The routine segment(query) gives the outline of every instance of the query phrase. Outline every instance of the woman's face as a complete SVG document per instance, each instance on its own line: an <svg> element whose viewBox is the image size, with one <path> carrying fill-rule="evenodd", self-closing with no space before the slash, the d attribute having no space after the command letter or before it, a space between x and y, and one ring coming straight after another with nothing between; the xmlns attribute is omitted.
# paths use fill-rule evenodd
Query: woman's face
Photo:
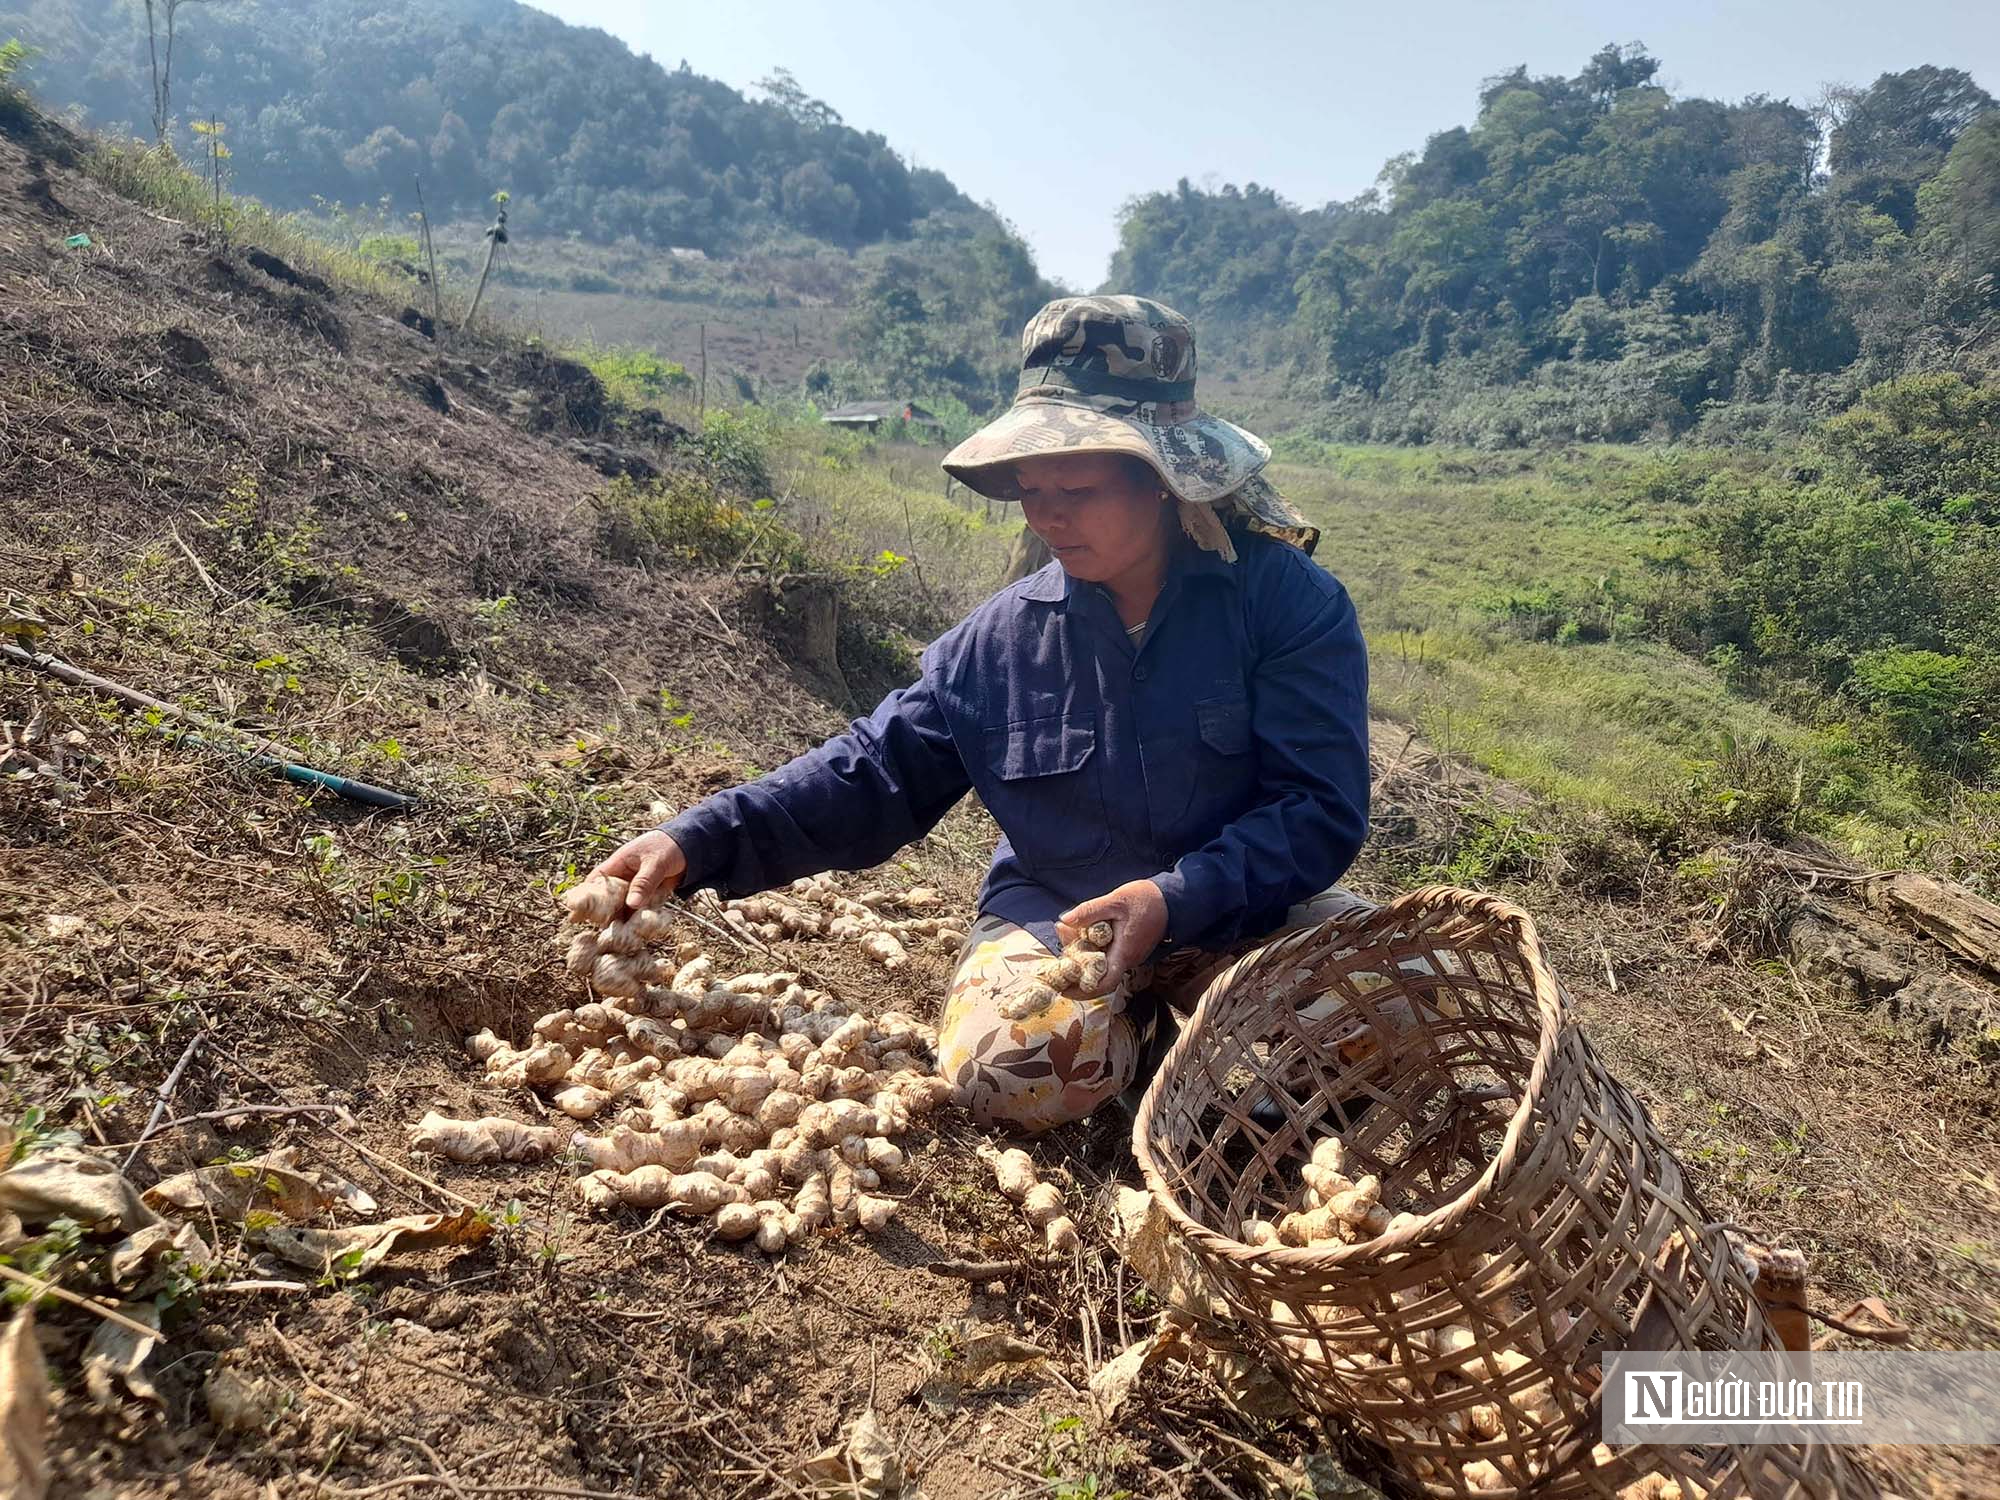
<svg viewBox="0 0 2000 1500"><path fill-rule="evenodd" d="M1106 454L1051 454L1018 460L1014 469L1026 525L1042 539L1070 577L1093 584L1118 579L1158 561L1167 551L1162 492L1158 478L1140 478L1144 465Z"/></svg>

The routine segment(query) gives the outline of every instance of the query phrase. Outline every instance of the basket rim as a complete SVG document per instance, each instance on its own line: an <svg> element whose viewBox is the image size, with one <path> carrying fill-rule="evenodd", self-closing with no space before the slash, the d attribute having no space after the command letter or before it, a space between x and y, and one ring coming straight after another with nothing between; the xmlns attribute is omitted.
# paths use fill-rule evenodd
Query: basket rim
<svg viewBox="0 0 2000 1500"><path fill-rule="evenodd" d="M1566 1002L1530 913L1519 906L1489 894L1455 886L1435 885L1415 889L1370 911L1351 913L1282 935L1240 957L1211 981L1144 1093L1134 1118L1131 1145L1152 1198L1164 1208L1174 1229L1203 1250L1237 1264L1262 1264L1303 1271L1325 1271L1375 1263L1455 1232L1512 1173L1520 1147L1571 1019ZM1153 1123L1163 1086L1185 1063L1190 1041L1220 995L1246 970L1285 960L1294 950L1315 945L1336 931L1361 932L1371 927L1400 925L1410 914L1431 914L1441 907L1515 929L1518 948L1533 989L1540 1018L1540 1033L1533 1063L1498 1150L1481 1176L1448 1202L1396 1230L1353 1244L1326 1242L1304 1247L1254 1246L1201 1223L1184 1210L1167 1181L1153 1146Z"/></svg>

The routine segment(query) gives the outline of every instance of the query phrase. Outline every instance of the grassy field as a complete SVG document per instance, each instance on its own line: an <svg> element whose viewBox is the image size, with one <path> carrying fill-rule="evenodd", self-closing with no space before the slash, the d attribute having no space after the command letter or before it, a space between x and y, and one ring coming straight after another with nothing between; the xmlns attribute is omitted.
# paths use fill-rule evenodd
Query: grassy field
<svg viewBox="0 0 2000 1500"><path fill-rule="evenodd" d="M1533 455L1487 455L1404 449L1328 449L1274 469L1275 480L1324 532L1317 558L1351 588L1370 640L1377 708L1420 727L1433 741L1556 801L1619 815L1676 805L1725 817L1738 800L1795 789L1803 819L1863 857L1893 858L1928 814L1914 780L1865 757L1839 722L1807 726L1735 691L1711 668L1648 638L1643 604L1675 588L1697 516L1692 496L1701 477L1737 462L1725 455L1683 456L1617 447Z"/></svg>
<svg viewBox="0 0 2000 1500"><path fill-rule="evenodd" d="M773 447L773 483L790 495L800 529L855 557L879 559L884 551L906 558L919 591L930 591L941 608L956 614L994 590L1003 572L1007 554L1021 523L1018 508L989 502L959 486L947 497L939 464L943 448L904 443L871 442L858 436L810 427L779 427Z"/></svg>

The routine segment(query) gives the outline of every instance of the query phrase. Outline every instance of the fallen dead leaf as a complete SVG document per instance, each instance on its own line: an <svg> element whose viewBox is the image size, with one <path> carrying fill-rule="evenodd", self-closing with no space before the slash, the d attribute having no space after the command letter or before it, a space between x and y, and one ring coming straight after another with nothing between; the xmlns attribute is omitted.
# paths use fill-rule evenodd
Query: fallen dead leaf
<svg viewBox="0 0 2000 1500"><path fill-rule="evenodd" d="M379 1207L377 1200L357 1183L325 1167L316 1167L311 1172L323 1189L350 1210L358 1214L374 1213Z"/></svg>
<svg viewBox="0 0 2000 1500"><path fill-rule="evenodd" d="M491 1225L475 1211L467 1210L451 1215L414 1215L374 1224L334 1229L271 1227L258 1232L262 1244L287 1262L323 1275L363 1275L394 1251L481 1243L491 1232Z"/></svg>
<svg viewBox="0 0 2000 1500"><path fill-rule="evenodd" d="M916 1500L905 1493L900 1460L872 1410L867 1410L852 1423L844 1439L798 1466L790 1476L795 1483L810 1487L814 1493L830 1500Z"/></svg>
<svg viewBox="0 0 2000 1500"><path fill-rule="evenodd" d="M1210 1347L1204 1350L1205 1365L1227 1404L1254 1424L1268 1424L1297 1420L1302 1414L1290 1391L1266 1363L1240 1350Z"/></svg>
<svg viewBox="0 0 2000 1500"><path fill-rule="evenodd" d="M331 1208L336 1198L315 1174L299 1168L296 1148L288 1148L253 1159L205 1166L166 1179L146 1190L142 1197L149 1207L213 1213L218 1219L237 1222L254 1209L271 1209L295 1220L311 1219Z"/></svg>
<svg viewBox="0 0 2000 1500"><path fill-rule="evenodd" d="M1139 1340L1099 1367L1090 1377L1089 1387L1104 1420L1111 1420L1134 1389L1144 1371L1181 1347L1181 1334L1179 1328L1168 1326L1158 1333Z"/></svg>
<svg viewBox="0 0 2000 1500"><path fill-rule="evenodd" d="M140 1229L112 1247L107 1254L106 1267L114 1286L128 1287L136 1283L169 1251L178 1252L190 1266L208 1266L214 1262L214 1254L192 1225L175 1226L161 1220Z"/></svg>
<svg viewBox="0 0 2000 1500"><path fill-rule="evenodd" d="M1221 1321L1229 1318L1227 1306L1209 1292L1198 1263L1174 1235L1166 1213L1149 1192L1114 1183L1104 1204L1110 1224L1112 1245L1166 1307L1183 1310L1197 1317Z"/></svg>
<svg viewBox="0 0 2000 1500"><path fill-rule="evenodd" d="M937 1359L935 1371L920 1386L921 1398L932 1405L953 1405L967 1391L987 1391L1046 1379L1048 1351L1017 1336L1008 1329L961 1318L939 1330L939 1343L949 1347L950 1353Z"/></svg>
<svg viewBox="0 0 2000 1500"><path fill-rule="evenodd" d="M159 1393L141 1367L158 1342L157 1337L142 1337L124 1326L101 1320L85 1351L82 1362L86 1389L94 1403L103 1408L114 1408L119 1404L118 1386L122 1385L131 1396L156 1406L163 1404ZM123 1304L120 1310L133 1320L157 1329L159 1314L154 1304L135 1302Z"/></svg>
<svg viewBox="0 0 2000 1500"><path fill-rule="evenodd" d="M203 1387L203 1394L209 1419L224 1432L249 1433L260 1431L274 1413L275 1404L269 1384L261 1379L246 1379L227 1367L218 1365L211 1372Z"/></svg>
<svg viewBox="0 0 2000 1500"><path fill-rule="evenodd" d="M0 1175L0 1209L14 1213L26 1224L39 1225L63 1216L90 1228L124 1229L128 1233L159 1221L129 1181L110 1164L70 1148L55 1148L29 1158Z"/></svg>
<svg viewBox="0 0 2000 1500"><path fill-rule="evenodd" d="M46 1445L50 1406L46 1367L33 1330L33 1308L23 1308L0 1333L0 1493L21 1500L45 1500L49 1481Z"/></svg>

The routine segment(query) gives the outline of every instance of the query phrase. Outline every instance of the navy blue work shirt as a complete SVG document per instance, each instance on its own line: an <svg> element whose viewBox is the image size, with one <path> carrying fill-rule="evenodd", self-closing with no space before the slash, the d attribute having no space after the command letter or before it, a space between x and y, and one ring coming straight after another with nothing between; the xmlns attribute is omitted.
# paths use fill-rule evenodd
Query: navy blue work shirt
<svg viewBox="0 0 2000 1500"><path fill-rule="evenodd" d="M1289 907L1338 881L1368 832L1367 661L1354 609L1343 586L1293 546L1243 531L1234 565L1183 540L1136 649L1105 589L1070 579L1056 562L993 596L924 652L921 677L833 739L758 780L717 794L663 826L688 859L680 888L751 894L821 870L869 868L927 831L969 790L976 791L1003 831L979 908L1030 930L1053 949L1057 914L1135 878L1152 878L1166 897L1169 944L1213 948L1273 930Z"/></svg>

